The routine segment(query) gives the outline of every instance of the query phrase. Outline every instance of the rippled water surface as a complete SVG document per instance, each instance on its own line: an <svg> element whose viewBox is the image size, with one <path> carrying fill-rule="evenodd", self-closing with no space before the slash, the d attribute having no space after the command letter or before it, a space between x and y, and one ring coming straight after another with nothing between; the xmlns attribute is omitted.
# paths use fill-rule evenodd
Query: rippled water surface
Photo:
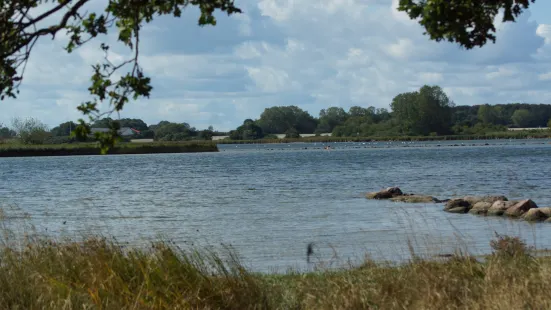
<svg viewBox="0 0 551 310"><path fill-rule="evenodd" d="M447 253L461 244L476 254L489 252L488 242L495 231L521 236L541 248L551 248L551 224L531 224L499 218L444 213L441 204L406 204L365 200L365 192L396 185L408 192L433 195L439 198L481 194L503 194L511 199L532 198L539 206L551 206L551 144L545 140L526 141L495 141L374 144L350 143L333 143L331 151L323 150L321 144L221 145L219 153L15 158L0 158L0 205L8 209L14 208L28 213L39 231L58 236L79 236L95 233L115 236L119 240L138 245L159 237L171 239L181 245L218 246L222 243L233 245L246 265L256 270L267 270L305 267L305 251L307 242L315 242L317 259L324 261L358 259L369 253L372 257L397 260L408 258L407 239L411 237L418 253Z"/></svg>

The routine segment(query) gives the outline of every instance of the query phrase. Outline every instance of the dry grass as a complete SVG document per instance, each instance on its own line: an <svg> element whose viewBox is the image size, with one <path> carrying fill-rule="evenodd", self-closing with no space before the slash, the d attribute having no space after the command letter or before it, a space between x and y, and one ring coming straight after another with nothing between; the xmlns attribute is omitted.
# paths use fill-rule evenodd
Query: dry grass
<svg viewBox="0 0 551 310"><path fill-rule="evenodd" d="M482 263L470 257L457 255L441 261L415 260L397 267L368 261L358 268L277 275L257 274L246 271L234 256L226 255L224 260L214 253L184 251L169 243L156 243L148 250L127 250L115 243L102 238L92 238L82 242L29 241L22 247L5 246L0 253L0 309L7 309L537 309L551 309L551 301L546 294L551 288L551 260L547 258L534 258L519 239L499 236L492 244L495 252Z"/></svg>

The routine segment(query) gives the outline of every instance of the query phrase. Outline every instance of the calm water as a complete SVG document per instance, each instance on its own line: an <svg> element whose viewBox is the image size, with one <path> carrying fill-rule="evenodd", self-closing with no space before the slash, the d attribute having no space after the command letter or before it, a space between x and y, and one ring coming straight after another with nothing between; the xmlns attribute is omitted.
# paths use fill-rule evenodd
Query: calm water
<svg viewBox="0 0 551 310"><path fill-rule="evenodd" d="M551 248L551 224L534 224L491 217L443 213L441 204L404 204L368 200L363 197L365 192L396 185L408 192L433 195L439 198L483 194L503 194L511 199L532 198L539 206L551 206L551 144L546 140L532 141L486 141L462 142L468 146L450 146L450 142L374 144L350 143L332 143L333 151L322 150L322 144L245 145L221 145L219 153L25 158L0 158L0 205L12 213L27 212L38 231L56 236L77 237L92 233L116 236L119 241L128 241L137 246L161 237L171 239L180 245L220 247L221 243L232 245L249 268L264 271L306 267L305 256L306 243L316 242L317 259L331 262L361 259L367 253L377 259L409 259L406 242L411 237L419 254L448 253L461 244L476 254L489 252L488 243L494 231L520 236L542 248Z"/></svg>

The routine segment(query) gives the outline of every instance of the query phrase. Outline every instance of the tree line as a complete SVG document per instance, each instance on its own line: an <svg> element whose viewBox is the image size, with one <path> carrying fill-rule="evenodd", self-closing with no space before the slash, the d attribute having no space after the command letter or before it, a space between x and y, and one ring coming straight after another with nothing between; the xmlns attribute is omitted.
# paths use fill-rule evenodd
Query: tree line
<svg viewBox="0 0 551 310"><path fill-rule="evenodd" d="M317 118L296 106L276 106L265 109L257 120L247 119L237 128L228 132L215 131L212 126L200 131L186 122L178 123L163 121L149 126L141 119L124 118L119 120L108 118L100 119L93 123L92 128L117 128L130 127L137 131L132 135L132 139L152 139L159 141L211 140L213 136L228 136L232 140L248 140L277 138L274 134L285 134L285 138L299 138L301 134L317 134L329 133L338 137L409 136L468 135L504 131L511 127L522 128L545 127L551 125L551 104L535 104L517 103L490 105L457 106L440 87L425 85L416 91L402 93L395 96L390 104L390 111L384 108L354 106L346 110L341 107L331 107L321 110ZM15 119L10 129L0 125L0 138L18 137L26 143L39 143L43 142L58 143L71 141L70 135L77 125L73 122L65 122L49 130L43 123L33 119L23 120Z"/></svg>
<svg viewBox="0 0 551 310"><path fill-rule="evenodd" d="M536 104L516 103L492 105L457 106L439 86L425 85L416 91L402 93L395 96L390 104L391 111L383 108L353 106L347 111L340 107L331 107L321 110L317 118L296 106L278 106L265 109L257 120L248 119L240 126L229 133L231 140L248 140L272 137L273 134L284 134L289 138L297 137L301 134L313 134L330 133L336 137L358 136L362 137L379 136L425 136L482 134L492 132L506 131L510 127L523 128L544 127L551 126L551 104Z"/></svg>
<svg viewBox="0 0 551 310"><path fill-rule="evenodd" d="M121 129L126 127L134 129L132 136L122 136L123 140L134 139L153 139L157 141L178 141L201 140L211 140L213 135L223 135L227 133L223 132L218 132L214 130L212 126L203 130L199 130L185 122L181 123L175 123L167 121L162 121L157 124L147 125L143 120L139 119L125 118L117 120L109 118L104 118L96 121L92 125L92 129L99 128L117 128ZM18 139L21 143L28 144L40 144L77 142L77 139L71 135L71 134L79 124L71 121L62 123L55 127L50 129L44 123L37 119L33 118L14 118L11 123L11 126L0 124L0 140L13 139ZM83 141L93 141L94 139L92 135Z"/></svg>

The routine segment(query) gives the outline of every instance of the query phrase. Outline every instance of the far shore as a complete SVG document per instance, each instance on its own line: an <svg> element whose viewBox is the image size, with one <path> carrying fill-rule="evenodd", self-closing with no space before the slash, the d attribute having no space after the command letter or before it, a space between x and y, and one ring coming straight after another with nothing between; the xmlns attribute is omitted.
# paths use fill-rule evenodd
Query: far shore
<svg viewBox="0 0 551 310"><path fill-rule="evenodd" d="M384 136L362 137L340 137L320 136L300 138L267 139L247 140L216 140L215 144L267 144L290 143L300 142L305 143L324 143L347 142L417 142L458 141L481 140L500 140L523 139L551 139L551 131L529 132L517 131L515 132L506 132L487 135L458 135L436 136Z"/></svg>
<svg viewBox="0 0 551 310"><path fill-rule="evenodd" d="M66 156L89 155L100 155L100 150L98 146L93 143L72 143L70 144L36 145L20 145L0 144L0 157L21 157L44 156ZM188 153L211 152L218 152L218 148L216 144L209 141L204 142L166 143L122 143L108 151L108 155L148 154L165 153Z"/></svg>
<svg viewBox="0 0 551 310"><path fill-rule="evenodd" d="M480 140L551 139L551 131L537 131L528 131L502 132L484 135L460 135L438 136L385 136L363 137L340 137L318 136L299 138L266 139L250 140L228 140L204 141L142 141L124 142L108 151L108 155L138 154L218 152L218 145L239 144L278 144L301 143L327 143L360 142L366 143L381 142L446 142ZM0 157L60 156L93 155L100 155L99 147L94 143L70 143L35 145L24 145L11 142L0 142Z"/></svg>

